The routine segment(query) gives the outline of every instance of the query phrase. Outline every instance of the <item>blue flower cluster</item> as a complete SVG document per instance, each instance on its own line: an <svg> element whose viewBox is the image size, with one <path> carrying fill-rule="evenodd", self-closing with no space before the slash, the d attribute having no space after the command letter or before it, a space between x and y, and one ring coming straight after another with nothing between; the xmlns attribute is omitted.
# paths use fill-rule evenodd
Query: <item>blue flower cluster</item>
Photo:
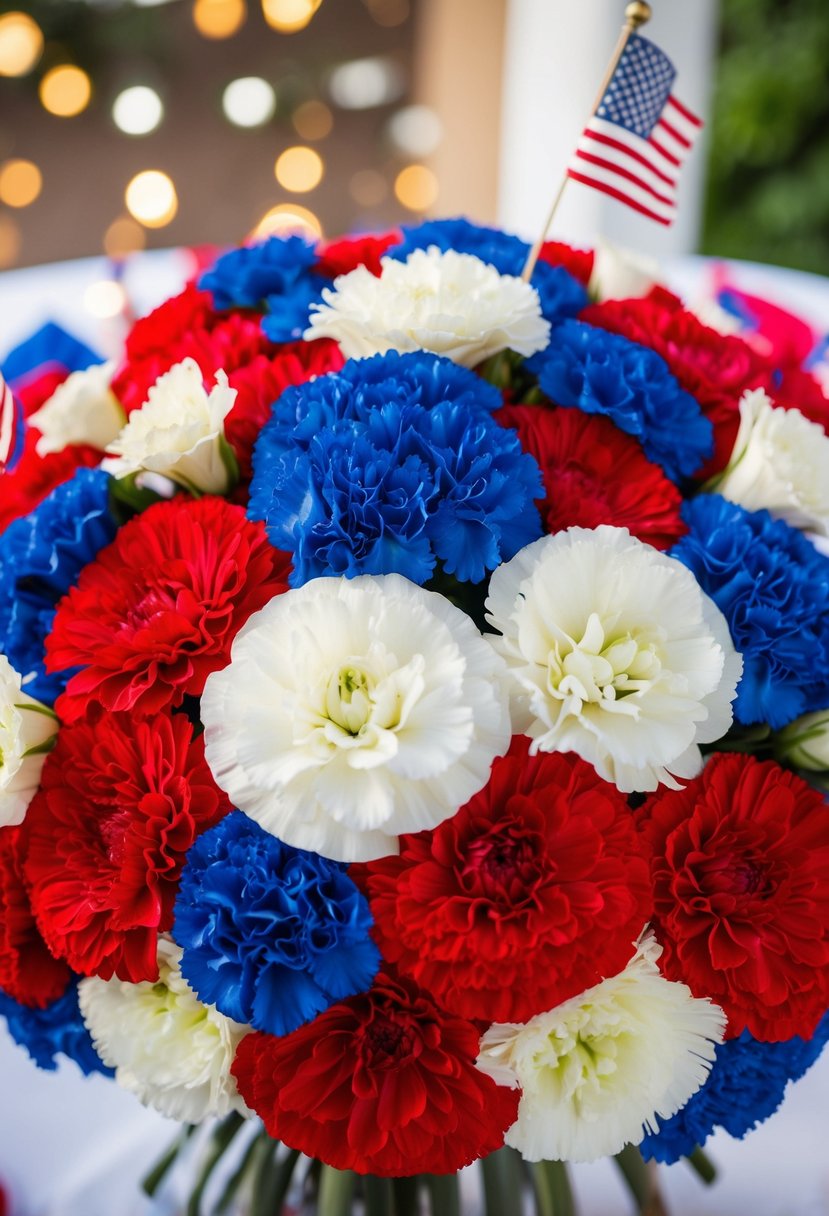
<svg viewBox="0 0 829 1216"><path fill-rule="evenodd" d="M673 1163L703 1144L716 1127L723 1127L730 1135L741 1139L759 1124L772 1116L782 1102L788 1082L799 1080L818 1058L829 1038L829 1013L819 1025L812 1039L807 1041L799 1038L777 1043L758 1042L746 1030L736 1039L725 1042L716 1048L716 1057L707 1081L678 1113L662 1123L657 1134L648 1134L640 1145L643 1156L662 1162Z"/></svg>
<svg viewBox="0 0 829 1216"><path fill-rule="evenodd" d="M488 227L476 225L463 218L439 220L429 220L415 226L403 226L403 241L389 249L385 255L397 260L405 260L415 250L434 246L444 251L449 250L470 254L493 266L501 275L521 276L530 246L518 237ZM589 302L588 294L582 284L563 267L538 262L532 276L532 286L538 291L543 315L554 325L567 318L575 317Z"/></svg>
<svg viewBox="0 0 829 1216"><path fill-rule="evenodd" d="M763 511L751 512L716 495L701 495L684 505L682 513L689 530L670 553L686 565L726 618L735 647L743 655L744 669L733 710L738 721L745 725L766 722L774 729L781 728L803 713L829 705L829 558L821 555L801 533Z"/></svg>
<svg viewBox="0 0 829 1216"><path fill-rule="evenodd" d="M534 459L522 451L516 432L500 427L490 415L502 400L496 388L448 360L428 353L392 354L348 362L341 370L284 392L256 443L249 517L264 521L271 543L294 554L293 586L318 576L399 573L421 585L430 578L438 562L460 581L474 583L543 533L534 500L541 495L541 475Z"/></svg>
<svg viewBox="0 0 829 1216"><path fill-rule="evenodd" d="M29 1008L19 1003L0 990L0 1015L6 1019L9 1032L16 1043L25 1048L36 1065L43 1070L56 1070L58 1062L57 1055L62 1054L74 1061L86 1076L96 1071L113 1077L113 1070L104 1065L96 1051L79 1009L77 983L73 981L61 997L43 1009Z"/></svg>
<svg viewBox="0 0 829 1216"><path fill-rule="evenodd" d="M214 307L219 310L231 308L260 308L264 302L267 310L262 322L263 331L274 343L298 340L308 325L310 304L321 301L321 291L328 281L311 270L317 259L314 246L297 235L284 238L273 236L261 242L234 249L218 258L214 266L200 278L199 287L212 293Z"/></svg>
<svg viewBox="0 0 829 1216"><path fill-rule="evenodd" d="M75 582L82 569L115 537L116 523L109 511L109 476L98 469L81 468L70 480L60 485L28 515L13 521L0 537L0 650L22 676L35 675L26 685L27 693L51 705L63 689L72 673L46 674L43 664L45 639L51 630L56 604Z"/></svg>
<svg viewBox="0 0 829 1216"><path fill-rule="evenodd" d="M529 369L538 374L540 386L555 404L609 417L622 430L638 438L646 455L665 470L666 475L675 481L692 475L713 451L713 429L694 397L682 390L663 359L653 351L626 338L578 321L566 321L554 330L547 348L528 362Z"/></svg>
<svg viewBox="0 0 829 1216"><path fill-rule="evenodd" d="M378 969L381 957L369 934L373 922L367 901L339 863L287 845L235 810L197 840L189 851L176 904L173 936L183 950L182 973L201 999L236 1020L275 1035L286 1035L336 1002L369 989Z"/></svg>

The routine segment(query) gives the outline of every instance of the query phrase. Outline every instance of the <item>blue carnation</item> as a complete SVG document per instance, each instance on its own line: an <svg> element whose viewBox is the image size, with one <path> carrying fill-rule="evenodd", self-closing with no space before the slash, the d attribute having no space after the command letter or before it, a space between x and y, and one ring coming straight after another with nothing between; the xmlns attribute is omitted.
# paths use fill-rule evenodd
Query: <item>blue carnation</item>
<svg viewBox="0 0 829 1216"><path fill-rule="evenodd" d="M17 1044L24 1047L36 1065L44 1070L56 1070L58 1062L56 1058L60 1053L74 1061L86 1076L97 1071L113 1077L113 1070L103 1064L94 1046L79 1009L77 983L73 981L63 995L43 1009L30 1008L19 1003L0 990L0 1015L6 1018L9 1032Z"/></svg>
<svg viewBox="0 0 829 1216"><path fill-rule="evenodd" d="M500 274L521 276L531 246L519 238L494 228L476 225L463 218L438 220L428 220L418 225L403 225L403 241L388 250L386 255L396 260L405 260L413 251L434 246L444 251L451 249L472 255L493 266ZM578 315L590 300L583 285L563 267L538 262L532 276L532 286L538 291L543 315L553 324Z"/></svg>
<svg viewBox="0 0 829 1216"><path fill-rule="evenodd" d="M109 510L109 476L98 469L81 468L68 481L58 486L29 515L13 521L0 537L0 650L23 677L35 674L26 684L27 693L51 705L65 686L72 673L46 674L43 664L45 640L51 630L56 604L76 581L82 569L95 558L100 549L112 541L118 527Z"/></svg>
<svg viewBox="0 0 829 1216"><path fill-rule="evenodd" d="M653 351L626 338L577 321L566 321L553 331L549 346L530 361L529 368L538 374L540 386L555 404L609 417L622 430L638 438L646 455L675 480L692 475L713 450L713 429L694 397L682 390L663 359Z"/></svg>
<svg viewBox="0 0 829 1216"><path fill-rule="evenodd" d="M283 843L236 810L198 839L188 852L175 909L173 936L183 950L182 973L201 999L237 1021L276 1035L286 1035L334 1003L369 989L380 965L380 955L369 934L373 922L367 901L339 863Z"/></svg>
<svg viewBox="0 0 829 1216"><path fill-rule="evenodd" d="M294 554L293 586L318 576L399 573L420 585L429 579L439 560L445 572L464 582L479 582L494 568L541 535L541 522L533 500L541 495L540 473L534 460L522 451L516 432L500 427L489 413L501 402L499 392L470 372L438 356L423 353L400 355L394 353L347 363L342 370L284 392L256 443L249 515L264 521L271 543Z"/></svg>
<svg viewBox="0 0 829 1216"><path fill-rule="evenodd" d="M819 1025L811 1041L796 1038L776 1043L759 1042L745 1030L740 1037L717 1046L714 1064L705 1083L677 1114L661 1123L657 1134L648 1134L640 1145L643 1156L671 1164L703 1144L716 1127L722 1127L731 1135L740 1139L775 1113L783 1099L788 1082L799 1079L818 1058L829 1037L829 1013Z"/></svg>
<svg viewBox="0 0 829 1216"><path fill-rule="evenodd" d="M763 511L751 512L716 495L701 495L684 505L682 513L689 530L670 553L685 564L725 616L736 649L743 655L744 668L733 711L742 724L768 723L774 730L784 726L804 712L824 708L829 702L829 559L821 555L801 533Z"/></svg>

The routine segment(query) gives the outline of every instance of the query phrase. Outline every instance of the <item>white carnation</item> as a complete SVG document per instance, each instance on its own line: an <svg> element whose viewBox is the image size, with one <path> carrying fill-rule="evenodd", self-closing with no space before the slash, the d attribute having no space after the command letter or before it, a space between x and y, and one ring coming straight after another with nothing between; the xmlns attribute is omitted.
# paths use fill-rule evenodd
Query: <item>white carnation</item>
<svg viewBox="0 0 829 1216"><path fill-rule="evenodd" d="M473 367L506 348L528 357L548 344L550 325L542 316L538 292L519 278L500 274L494 268L473 255L443 250L433 247L415 251L403 262L383 257L379 278L363 266L335 279L333 289L323 289L324 304L311 305L311 325L304 335L307 340L324 337L336 340L346 358L359 358L394 350L400 352L427 350L446 356L464 366Z"/></svg>
<svg viewBox="0 0 829 1216"><path fill-rule="evenodd" d="M752 511L763 509L794 527L829 535L829 439L822 427L806 419L799 410L777 407L762 389L746 391L740 401L740 427L729 463L721 477L711 484L722 496Z"/></svg>
<svg viewBox="0 0 829 1216"><path fill-rule="evenodd" d="M191 491L223 495L231 488L236 476L235 459L224 435L224 421L235 402L236 390L229 387L225 371L216 371L214 388L208 393L205 389L201 370L195 360L188 357L161 376L149 391L147 403L132 413L120 434L105 450L112 456L102 462L102 468L117 479L144 471L166 477Z"/></svg>
<svg viewBox="0 0 829 1216"><path fill-rule="evenodd" d="M574 528L534 542L493 572L487 604L490 622L504 635L492 641L510 667L513 726L534 739L533 750L577 752L623 792L653 790L662 782L677 789L675 777L692 778L702 767L699 744L720 739L732 722L731 706L742 668L723 616L682 564L636 539L624 529L603 526L593 530Z"/></svg>
<svg viewBox="0 0 829 1216"><path fill-rule="evenodd" d="M103 1062L116 1070L116 1082L163 1115L191 1124L199 1123L209 1116L223 1116L233 1111L248 1113L230 1070L238 1043L250 1029L222 1015L215 1007L201 1003L180 974L181 950L172 941L160 937L158 946L159 980L134 983L89 977L78 984L81 1013Z"/></svg>
<svg viewBox="0 0 829 1216"><path fill-rule="evenodd" d="M499 1084L522 1088L517 1119L504 1138L528 1160L588 1161L619 1152L626 1143L638 1144L647 1132L659 1130L655 1120L672 1117L705 1082L725 1027L725 1015L711 1000L694 998L686 985L666 980L655 965L661 949L648 937L623 972L524 1024L494 1024L482 1037L477 1066Z"/></svg>
<svg viewBox="0 0 829 1216"><path fill-rule="evenodd" d="M588 290L591 297L599 301L627 299L646 296L652 288L661 283L659 262L650 257L613 244L601 239L596 245Z"/></svg>
<svg viewBox="0 0 829 1216"><path fill-rule="evenodd" d="M432 828L451 815L487 782L493 759L509 747L510 731L503 665L469 618L442 596L425 590L396 574L351 579L320 578L278 596L250 618L233 643L230 666L208 677L201 704L207 759L215 777L237 807L285 842L343 861L367 860L398 851L397 835Z"/></svg>
<svg viewBox="0 0 829 1216"><path fill-rule="evenodd" d="M114 360L71 373L45 403L28 420L41 434L36 445L36 453L42 457L50 453L60 451L70 444L86 444L103 451L117 436L125 424L125 412L109 387L115 368Z"/></svg>
<svg viewBox="0 0 829 1216"><path fill-rule="evenodd" d="M823 772L829 770L829 708L801 716L784 729L773 736L775 754L794 766L808 771Z"/></svg>
<svg viewBox="0 0 829 1216"><path fill-rule="evenodd" d="M21 823L31 800L37 790L46 753L50 750L58 727L57 718L51 710L22 691L21 677L13 668L5 655L0 654L0 828Z"/></svg>

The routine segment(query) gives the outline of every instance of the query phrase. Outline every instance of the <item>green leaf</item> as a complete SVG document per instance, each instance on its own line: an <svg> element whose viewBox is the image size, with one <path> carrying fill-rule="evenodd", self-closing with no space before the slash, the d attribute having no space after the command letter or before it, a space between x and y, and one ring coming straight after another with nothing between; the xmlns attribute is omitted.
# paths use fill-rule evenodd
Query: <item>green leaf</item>
<svg viewBox="0 0 829 1216"><path fill-rule="evenodd" d="M202 1199L207 1185L214 1170L234 1138L245 1122L244 1116L232 1111L218 1126L212 1134L196 1185L190 1196L186 1210L187 1216L200 1216Z"/></svg>
<svg viewBox="0 0 829 1216"><path fill-rule="evenodd" d="M153 1197L177 1160L195 1130L194 1126L188 1125L178 1134L168 1149L144 1177L141 1182L141 1188L149 1197Z"/></svg>

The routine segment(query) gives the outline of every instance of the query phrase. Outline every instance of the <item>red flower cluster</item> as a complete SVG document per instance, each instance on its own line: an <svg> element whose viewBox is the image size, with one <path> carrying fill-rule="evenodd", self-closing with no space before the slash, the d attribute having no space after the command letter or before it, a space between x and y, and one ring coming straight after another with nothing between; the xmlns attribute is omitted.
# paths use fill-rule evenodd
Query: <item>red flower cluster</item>
<svg viewBox="0 0 829 1216"><path fill-rule="evenodd" d="M281 1038L259 1033L247 1035L239 1045L232 1070L243 1098L262 1118L269 1135L339 1168L382 1176L407 1176L422 1172L451 1173L502 1146L505 1131L516 1119L519 1092L501 1087L475 1068L479 1037L474 1025L444 1012L412 983L380 974L369 992L333 1006L299 1029Z"/></svg>
<svg viewBox="0 0 829 1216"><path fill-rule="evenodd" d="M381 269L381 259L391 246L400 242L402 234L395 230L381 235L368 235L331 241L323 244L318 248L318 261L315 267L316 272L332 279L350 272L363 264L374 276L379 276Z"/></svg>
<svg viewBox="0 0 829 1216"><path fill-rule="evenodd" d="M44 1008L63 994L70 980L70 971L65 962L55 959L50 953L37 928L24 879L25 840L23 827L7 827L0 828L0 988L19 1003L36 1008Z"/></svg>
<svg viewBox="0 0 829 1216"><path fill-rule="evenodd" d="M142 716L180 705L185 695L200 696L209 673L226 665L233 638L250 615L287 587L289 558L268 543L262 525L247 520L242 509L219 498L192 499L180 497L153 506L120 529L114 542L84 569L77 584L60 603L47 645L47 668L53 671L80 666L84 669L72 676L56 707L63 720L76 721L94 701L110 711L127 711Z"/></svg>
<svg viewBox="0 0 829 1216"><path fill-rule="evenodd" d="M25 823L28 841L25 870L39 927L51 950L66 959L74 971L135 982L157 979L157 934L172 927L174 899L186 852L198 834L218 821L230 808L206 765L202 737L194 739L192 725L183 714L162 714L135 723L128 714L98 715L60 730L56 747L45 762L40 790L29 807Z"/></svg>
<svg viewBox="0 0 829 1216"><path fill-rule="evenodd" d="M628 528L633 535L659 549L668 549L687 531L680 515L682 497L675 485L645 456L637 440L618 429L611 420L600 415L588 415L577 409L554 409L526 404L503 407L495 416L502 425L516 429L523 449L536 458L543 476L545 497L537 503L547 532L553 533L575 525L593 529L603 524Z"/></svg>
<svg viewBox="0 0 829 1216"><path fill-rule="evenodd" d="M433 832L401 837L399 856L380 859L351 870L367 891L375 921L374 935L385 959L430 991L447 1008L465 1017L487 1021L524 1021L572 997L624 967L651 912L650 882L644 852L624 796L576 755L551 753L528 756L529 740L516 737L507 756L495 761L488 784L462 809Z"/></svg>
<svg viewBox="0 0 829 1216"><path fill-rule="evenodd" d="M665 950L660 963L668 978L685 981L697 996L709 996L727 1012L729 1037L737 1037L745 1027L760 1041L780 1041L796 1035L809 1039L829 1004L829 814L821 794L781 766L732 753L713 756L701 775L681 790L660 792L650 797L638 813L639 824L650 851L655 903L654 929Z"/></svg>
<svg viewBox="0 0 829 1216"><path fill-rule="evenodd" d="M595 257L594 251L576 249L565 243L554 241L546 241L542 246L538 260L554 265L562 266L586 287L592 275Z"/></svg>

